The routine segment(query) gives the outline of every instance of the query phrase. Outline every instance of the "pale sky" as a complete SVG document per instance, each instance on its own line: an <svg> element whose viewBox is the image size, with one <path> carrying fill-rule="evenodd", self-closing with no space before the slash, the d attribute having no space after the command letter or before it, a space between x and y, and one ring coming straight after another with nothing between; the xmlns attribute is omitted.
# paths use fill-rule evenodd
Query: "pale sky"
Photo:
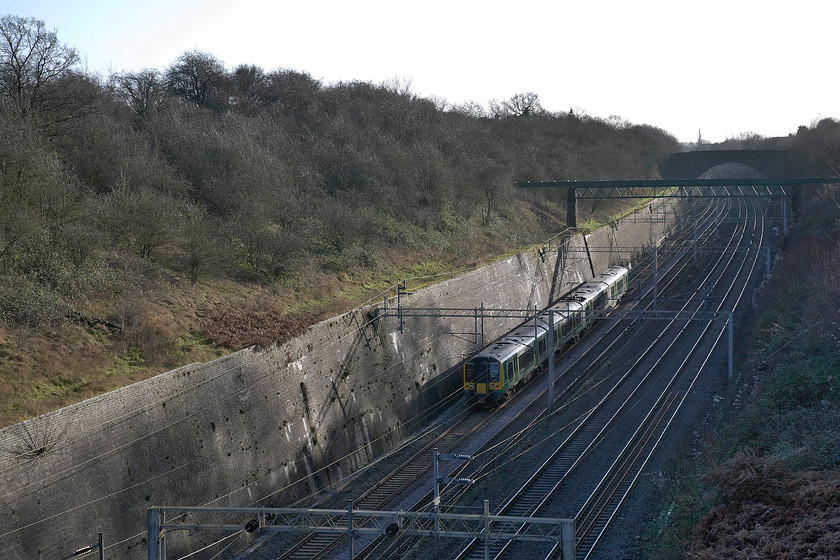
<svg viewBox="0 0 840 560"><path fill-rule="evenodd" d="M506 99L519 92L535 92L548 111L581 111L596 117L618 116L635 124L649 124L669 131L682 141L696 141L699 133L713 143L749 131L765 136L786 135L823 117L840 118L840 78L836 62L840 3L835 0L623 0L511 0L425 0L412 2L369 0L0 0L0 13L42 19L49 29L57 29L59 40L79 50L89 72L102 74L148 68L163 70L185 51L196 49L213 54L230 69L241 63L254 64L268 71L280 68L305 71L326 85L342 81L409 81L415 94L456 103L475 101L486 107L490 99Z"/></svg>

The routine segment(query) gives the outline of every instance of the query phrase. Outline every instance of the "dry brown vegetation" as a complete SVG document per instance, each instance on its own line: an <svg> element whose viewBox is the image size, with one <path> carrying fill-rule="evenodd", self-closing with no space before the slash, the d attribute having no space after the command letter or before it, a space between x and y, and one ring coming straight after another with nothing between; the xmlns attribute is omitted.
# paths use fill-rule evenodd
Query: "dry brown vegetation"
<svg viewBox="0 0 840 560"><path fill-rule="evenodd" d="M288 315L277 309L268 308L262 305L254 308L242 308L227 306L214 309L202 320L202 329L206 338L213 343L229 348L243 347L255 345L261 348L267 348L276 343L281 344L303 333L317 319L313 315Z"/></svg>
<svg viewBox="0 0 840 560"><path fill-rule="evenodd" d="M726 503L713 509L701 522L687 551L688 557L699 560L771 558L775 560L826 559L840 558L840 471L824 471L810 470L794 471L772 458L760 457L751 452L737 452L735 457L708 476L708 481L715 485L726 498Z"/></svg>

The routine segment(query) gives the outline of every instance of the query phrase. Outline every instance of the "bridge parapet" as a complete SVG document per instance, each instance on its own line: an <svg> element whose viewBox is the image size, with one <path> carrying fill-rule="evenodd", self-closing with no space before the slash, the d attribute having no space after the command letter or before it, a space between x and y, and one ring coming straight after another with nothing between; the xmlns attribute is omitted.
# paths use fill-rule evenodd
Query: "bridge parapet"
<svg viewBox="0 0 840 560"><path fill-rule="evenodd" d="M798 165L793 156L787 150L709 150L705 151L695 151L667 154L660 172L663 179L693 179L701 177L708 170L719 165L730 163L738 163L753 168L765 177L793 177L798 175Z"/></svg>

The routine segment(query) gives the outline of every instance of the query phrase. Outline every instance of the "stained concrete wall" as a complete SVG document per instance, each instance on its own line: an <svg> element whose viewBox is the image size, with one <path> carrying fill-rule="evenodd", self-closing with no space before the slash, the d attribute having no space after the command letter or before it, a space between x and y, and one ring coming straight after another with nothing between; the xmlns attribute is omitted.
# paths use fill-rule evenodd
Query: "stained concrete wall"
<svg viewBox="0 0 840 560"><path fill-rule="evenodd" d="M95 540L97 531L105 534L107 559L145 559L146 508L153 505L278 505L337 481L412 433L418 413L448 394L458 394L460 378L454 369L474 348L468 337L452 335L473 330L473 319L406 318L402 334L394 317L369 321L373 311L368 307L324 321L296 339L266 351L247 349L206 364L193 364L22 423L0 430L0 552L4 559L57 559ZM611 264L626 263L633 256L620 253L619 247L648 245L661 239L664 223L647 222L644 211L585 237L577 236L562 244L533 249L417 291L402 302L412 307L507 308L544 307L551 300ZM487 342L515 326L516 320L486 319L483 326ZM192 547L209 537L196 533Z"/></svg>

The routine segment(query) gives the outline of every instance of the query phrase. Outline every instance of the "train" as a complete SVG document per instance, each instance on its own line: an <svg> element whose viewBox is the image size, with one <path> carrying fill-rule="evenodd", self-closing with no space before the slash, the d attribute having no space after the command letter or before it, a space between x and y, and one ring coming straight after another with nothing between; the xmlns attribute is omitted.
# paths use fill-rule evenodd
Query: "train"
<svg viewBox="0 0 840 560"><path fill-rule="evenodd" d="M546 366L548 355L546 350L549 318L549 310L553 310L554 328L554 353L575 341L592 325L594 312L616 306L628 288L628 268L613 265L591 280L581 284L537 315L535 319L529 319L485 347L463 364L463 389L468 396L473 397L476 405L484 407L495 407L504 401L515 391L535 376Z"/></svg>

